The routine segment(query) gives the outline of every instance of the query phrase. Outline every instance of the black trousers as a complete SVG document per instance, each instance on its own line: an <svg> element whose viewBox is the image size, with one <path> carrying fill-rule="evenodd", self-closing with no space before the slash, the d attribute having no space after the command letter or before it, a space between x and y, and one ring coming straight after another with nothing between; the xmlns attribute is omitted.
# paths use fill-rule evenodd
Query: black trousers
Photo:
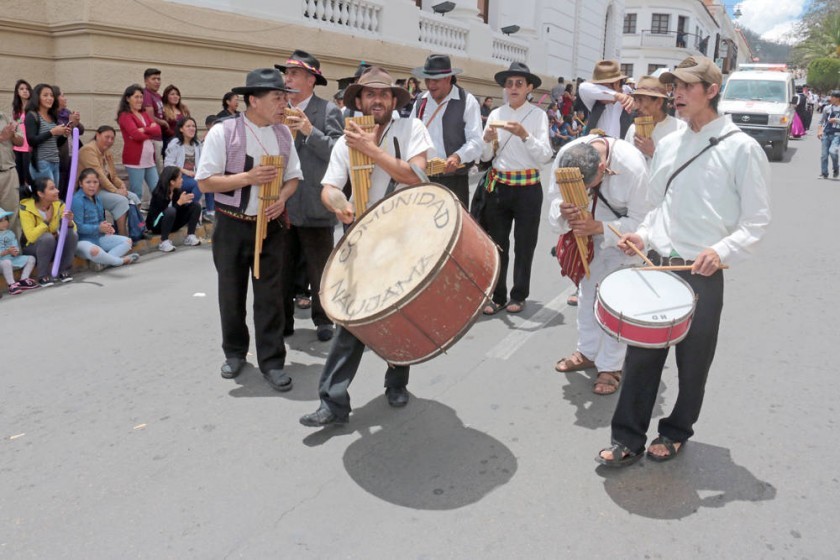
<svg viewBox="0 0 840 560"><path fill-rule="evenodd" d="M348 389L357 372L365 347L363 343L347 330L339 326L336 330L332 345L323 370L319 386L319 394L322 405L327 406L336 416L345 417L351 412L350 400ZM384 386L401 388L407 386L409 375L409 366L389 366L386 372Z"/></svg>
<svg viewBox="0 0 840 560"><path fill-rule="evenodd" d="M280 219L267 223L267 235L263 243L260 265L260 279L253 278L252 271L254 253L256 222L248 222L229 217L219 212L216 216L212 247L214 262L218 277L218 294L222 332L222 348L226 358L246 358L250 342L249 333L246 321L246 306L249 277L253 288L253 309L257 359L260 370L282 369L285 363L286 351L283 340L284 318L282 302L284 272L282 268L285 259L286 243L286 230L282 228Z"/></svg>
<svg viewBox="0 0 840 560"><path fill-rule="evenodd" d="M507 274L510 252L510 233L513 228L514 244L513 286L510 292L510 300L525 301L529 295L532 262L538 238L540 216L543 197L541 184L513 187L497 183L494 192L487 194L483 217L488 233L501 250L501 264L499 281L493 295L493 302L502 305L507 302Z"/></svg>
<svg viewBox="0 0 840 560"><path fill-rule="evenodd" d="M288 250L286 254L289 259L285 267L287 276L284 284L287 288L283 299L286 325L292 327L294 320L294 297L299 294L296 278L298 274L297 264L302 260L305 265L306 271L305 276L312 287L311 294L312 303L311 307L313 323L317 326L333 324L327 316L320 301L319 292L322 275L327 261L332 251L334 242L334 227L306 227L292 226L287 233Z"/></svg>
<svg viewBox="0 0 840 560"><path fill-rule="evenodd" d="M430 177L430 181L446 187L456 195L463 206L467 209L469 208L469 177L466 173L462 175L453 175L443 176L441 175Z"/></svg>
<svg viewBox="0 0 840 560"><path fill-rule="evenodd" d="M682 272L676 273L690 284L698 298L695 312L688 335L675 347L678 372L678 396L671 414L659 422L658 433L675 441L684 442L694 434L693 427L698 418L703 401L706 381L715 353L723 302L724 282L723 273L719 271L708 277ZM650 349L628 346L624 366L624 371L619 398L612 421L612 440L622 444L634 451L643 448L658 390L663 369L669 349Z"/></svg>
<svg viewBox="0 0 840 560"><path fill-rule="evenodd" d="M195 233L201 214L201 207L199 203L193 202L189 204L180 206L168 206L164 211L158 223L152 226L151 230L155 233L160 233L162 241L167 239L172 232L176 231L185 225L187 226L187 233L191 235Z"/></svg>

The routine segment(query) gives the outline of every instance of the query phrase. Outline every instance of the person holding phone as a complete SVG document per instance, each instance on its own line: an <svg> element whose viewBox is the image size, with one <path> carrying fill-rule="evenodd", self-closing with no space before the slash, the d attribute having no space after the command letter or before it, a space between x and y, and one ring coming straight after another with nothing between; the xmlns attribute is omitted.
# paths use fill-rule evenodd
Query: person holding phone
<svg viewBox="0 0 840 560"><path fill-rule="evenodd" d="M152 195L146 221L147 227L152 233L160 234L161 240L158 249L163 252L171 252L176 249L169 239L171 233L178 230L186 225L188 234L184 240L183 245L188 246L198 246L200 242L195 233L201 213L201 205L194 200L194 194L182 191L183 178L180 167L174 166L166 166L161 174Z"/></svg>

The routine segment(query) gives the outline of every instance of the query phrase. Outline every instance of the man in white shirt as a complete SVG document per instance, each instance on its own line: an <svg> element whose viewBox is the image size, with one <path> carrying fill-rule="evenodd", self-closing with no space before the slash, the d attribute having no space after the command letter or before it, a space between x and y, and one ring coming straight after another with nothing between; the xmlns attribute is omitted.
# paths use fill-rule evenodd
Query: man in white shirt
<svg viewBox="0 0 840 560"><path fill-rule="evenodd" d="M594 311L596 288L607 275L619 269L641 262L639 257L625 255L617 246L619 238L607 225L621 232L634 232L650 208L647 196L648 173L644 157L629 143L619 139L590 135L567 144L559 151L552 170L552 178L557 167L576 167L580 169L585 185L593 192L589 218L584 220L575 204L561 200L556 180L552 181L549 194L554 196L549 211L549 222L563 233L572 230L576 235L591 236L593 241L593 257L589 265L590 275L579 280L579 307L577 315L578 341L576 351L556 364L555 370L564 373L595 367L598 373L593 389L596 394L607 395L615 393L620 384L626 346L608 335L596 322Z"/></svg>
<svg viewBox="0 0 840 560"><path fill-rule="evenodd" d="M684 121L675 118L667 114L667 107L668 95L664 86L659 79L649 76L645 76L640 79L638 86L633 94L637 111L637 117L651 117L655 125L651 137L643 137L636 134L636 124L631 124L627 132L625 139L642 152L649 163L653 156L656 146L663 137L686 126Z"/></svg>
<svg viewBox="0 0 840 560"><path fill-rule="evenodd" d="M281 123L288 103L287 94L296 91L286 87L282 75L274 68L260 68L248 73L245 87L233 88L233 93L244 95L247 111L224 120L207 132L196 177L201 191L215 193L216 217L212 248L214 262L218 276L218 293L222 330L222 348L226 357L220 373L224 379L236 378L245 363L250 341L246 318L248 283L254 256L260 189L277 178L276 166L260 164L263 155L284 156L285 164L279 198L265 207L266 235L260 255L260 277L251 279L253 290L253 315L258 365L268 383L277 391L289 391L293 382L284 370L286 351L283 340L284 320L283 301L283 265L287 232L283 220L286 201L292 196L302 175L299 162L289 130Z"/></svg>
<svg viewBox="0 0 840 560"><path fill-rule="evenodd" d="M418 119L394 117L396 107L404 106L410 99L410 93L403 88L394 86L390 75L380 67L372 66L361 75L358 82L347 87L344 97L345 106L351 111L360 111L365 115L373 115L377 127L371 132L365 132L355 123L351 122L333 149L326 173L322 180L321 200L326 207L331 208L342 223L349 224L354 220L353 205L342 200L341 190L350 178L350 149L356 150L370 157L374 163L368 194L368 207L384 197L390 189L419 183L420 179L412 169L412 165L425 170L428 154L434 149L428 131ZM320 406L316 411L299 418L302 425L313 427L347 423L351 410L348 388L358 369L365 345L347 330L339 325L322 373L319 386ZM386 397L391 407L404 407L410 398L407 389L409 366L389 366L385 376Z"/></svg>
<svg viewBox="0 0 840 560"><path fill-rule="evenodd" d="M463 70L452 67L449 55L433 54L427 58L423 67L414 68L412 75L425 80L426 91L414 104L411 116L420 119L428 130L435 147L435 156L446 161L443 172L428 175L432 182L446 186L457 196L466 209L469 205L469 166L480 157L483 148L481 114L479 103L474 96L456 84L457 76Z"/></svg>
<svg viewBox="0 0 840 560"><path fill-rule="evenodd" d="M675 106L688 125L685 129L669 135L658 146L651 167L650 196L654 207L635 233L623 235L618 246L628 254L634 252L631 243L641 250L650 250L649 258L664 265L687 265L691 269L675 273L692 287L698 299L688 335L676 345L679 385L677 400L670 415L659 422L659 435L647 449L648 458L655 461L670 460L679 454L691 436L702 406L706 381L715 352L723 301L724 277L720 266L746 258L763 235L770 220L768 189L769 165L762 147L732 123L729 116L719 116L717 111L722 75L713 60L693 55L660 77L664 83L675 83ZM602 450L595 459L606 466L621 467L634 463L641 457L668 349L648 349L629 346L625 357L623 386L612 421L612 447Z"/></svg>
<svg viewBox="0 0 840 560"><path fill-rule="evenodd" d="M500 249L501 262L499 279L491 301L483 310L484 314L493 315L505 307L509 313L520 313L529 294L532 261L537 241L543 195L539 169L551 160L553 154L548 131L548 120L545 111L527 101L527 96L541 84L541 79L530 71L524 63L512 62L508 70L496 73L494 79L505 91L508 102L491 112L483 135L484 143L481 160L493 162L484 187L485 204L479 220ZM511 228L514 236L515 252L512 289L508 301L507 278Z"/></svg>
<svg viewBox="0 0 840 560"><path fill-rule="evenodd" d="M578 90L579 96L589 111L586 133L595 129L603 130L609 136L616 138L623 138L632 121L631 114L634 108L633 96L623 93L623 81L628 77L621 73L618 62L609 60L602 60L597 63L590 81L581 83Z"/></svg>

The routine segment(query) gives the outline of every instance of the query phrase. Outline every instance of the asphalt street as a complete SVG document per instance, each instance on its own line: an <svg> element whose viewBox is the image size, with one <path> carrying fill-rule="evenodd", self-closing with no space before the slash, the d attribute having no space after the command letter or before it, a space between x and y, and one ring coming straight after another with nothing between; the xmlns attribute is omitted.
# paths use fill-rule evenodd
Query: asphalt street
<svg viewBox="0 0 840 560"><path fill-rule="evenodd" d="M137 265L80 277L73 283L0 300L0 558L21 559L385 559L629 558L834 559L840 555L837 539L840 451L832 438L838 422L834 353L840 346L836 212L840 205L840 181L819 180L819 145L814 133L793 143L783 162L771 163L773 224L751 260L728 269L721 335L695 436L678 459L662 465L646 460L621 471L604 471L592 459L609 441L609 422L617 397L592 394L593 373L557 374L553 363L575 349L575 310L564 303L572 288L548 253L557 236L543 222L534 269L532 295L523 314L483 318L446 355L411 369L411 403L400 411L389 408L382 393L384 362L368 351L351 391L355 409L348 426L315 430L302 427L297 418L317 407L317 381L329 344L318 342L307 311L299 311L286 366L296 385L290 393L273 392L253 365L235 380L223 380L218 372L222 360L215 274L208 245L144 257ZM655 420L670 410L676 394L676 368L669 357L649 437L655 437Z"/></svg>

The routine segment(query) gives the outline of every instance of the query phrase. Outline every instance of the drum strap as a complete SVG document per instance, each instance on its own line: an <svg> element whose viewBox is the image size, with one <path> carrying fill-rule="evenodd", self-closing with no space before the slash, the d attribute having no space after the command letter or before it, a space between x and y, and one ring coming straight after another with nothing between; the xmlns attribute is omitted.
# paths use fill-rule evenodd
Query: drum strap
<svg viewBox="0 0 840 560"><path fill-rule="evenodd" d="M698 153L687 161L675 171L668 179L663 197L667 193L671 183L675 178L678 175L705 152L719 144L723 140L732 135L741 132L741 130L734 130L719 137L711 138L709 140L709 145L705 147Z"/></svg>

